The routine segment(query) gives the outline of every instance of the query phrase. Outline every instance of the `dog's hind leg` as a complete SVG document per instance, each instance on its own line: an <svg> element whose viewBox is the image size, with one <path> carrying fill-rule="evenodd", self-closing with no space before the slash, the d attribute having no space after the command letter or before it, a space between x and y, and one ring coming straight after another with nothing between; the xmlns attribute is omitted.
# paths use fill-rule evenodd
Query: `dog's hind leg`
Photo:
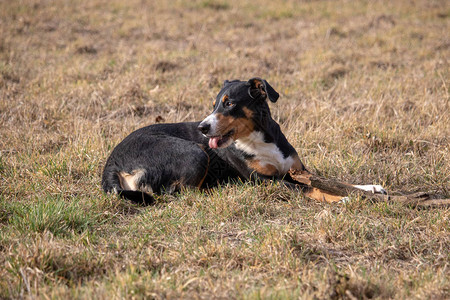
<svg viewBox="0 0 450 300"><path fill-rule="evenodd" d="M102 185L105 192L114 192L123 197L139 203L150 204L154 202L152 194L171 193L177 191L184 186L200 187L206 175L209 164L209 157L198 144L194 142L166 135L149 135L144 138L138 136L118 145L108 159L103 174Z"/></svg>

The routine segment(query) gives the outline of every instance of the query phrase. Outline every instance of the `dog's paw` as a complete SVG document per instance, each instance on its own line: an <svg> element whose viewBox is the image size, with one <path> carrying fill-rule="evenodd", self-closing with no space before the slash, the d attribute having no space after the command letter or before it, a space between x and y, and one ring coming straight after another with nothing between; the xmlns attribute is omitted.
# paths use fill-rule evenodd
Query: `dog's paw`
<svg viewBox="0 0 450 300"><path fill-rule="evenodd" d="M385 194L386 196L387 192L386 189L385 189L380 185L354 185L354 187L362 190L374 193L381 194ZM342 197L339 201L339 203L348 203L350 202L350 198L348 197Z"/></svg>
<svg viewBox="0 0 450 300"><path fill-rule="evenodd" d="M354 185L354 187L362 190L367 191L374 193L383 194L387 194L387 191L380 185Z"/></svg>

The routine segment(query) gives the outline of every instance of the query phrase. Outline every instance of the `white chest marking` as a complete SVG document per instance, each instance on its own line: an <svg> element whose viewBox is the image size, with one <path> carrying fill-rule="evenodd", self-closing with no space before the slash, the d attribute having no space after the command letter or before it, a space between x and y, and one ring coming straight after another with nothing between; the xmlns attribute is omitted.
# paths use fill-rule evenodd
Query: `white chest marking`
<svg viewBox="0 0 450 300"><path fill-rule="evenodd" d="M237 148L247 153L255 156L254 159L259 161L262 166L269 165L273 165L278 171L279 175L283 175L287 173L293 164L295 162L291 156L284 158L282 153L278 147L273 143L268 143L264 142L263 133L259 132L252 132L249 136L242 138L238 139L235 144Z"/></svg>

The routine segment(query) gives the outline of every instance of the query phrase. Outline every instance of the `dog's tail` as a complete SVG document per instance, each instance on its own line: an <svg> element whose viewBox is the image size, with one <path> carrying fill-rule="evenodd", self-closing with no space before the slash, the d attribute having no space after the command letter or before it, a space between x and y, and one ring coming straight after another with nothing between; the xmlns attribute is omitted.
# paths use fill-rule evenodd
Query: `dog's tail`
<svg viewBox="0 0 450 300"><path fill-rule="evenodd" d="M150 193L136 189L137 181L142 177L144 173L142 172L134 174L130 174L104 169L102 180L102 186L103 190L107 193L114 193L118 194L122 198L127 199L135 203L143 205L151 205L155 203L155 199ZM130 183L134 183L134 186L130 186Z"/></svg>

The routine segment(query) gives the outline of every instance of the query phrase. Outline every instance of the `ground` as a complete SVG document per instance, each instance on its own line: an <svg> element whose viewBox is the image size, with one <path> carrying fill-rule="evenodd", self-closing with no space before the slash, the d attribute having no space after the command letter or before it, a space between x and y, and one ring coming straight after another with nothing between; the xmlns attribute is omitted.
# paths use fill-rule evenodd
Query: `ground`
<svg viewBox="0 0 450 300"><path fill-rule="evenodd" d="M273 116L308 168L321 175L358 184L380 184L392 192L433 191L448 198L450 194L449 117L450 6L448 1L268 1L223 1L217 0L137 1L31 1L0 1L0 298L76 298L83 299L156 298L332 299L345 298L448 299L450 295L450 209L416 209L393 203L372 203L353 197L347 204L320 204L277 185L235 184L204 192L189 189L179 195L160 197L156 206L140 207L100 191L101 170L112 148L133 130L152 123L200 120L211 111L212 101L225 79L264 78L282 95L276 104L271 104Z"/></svg>

